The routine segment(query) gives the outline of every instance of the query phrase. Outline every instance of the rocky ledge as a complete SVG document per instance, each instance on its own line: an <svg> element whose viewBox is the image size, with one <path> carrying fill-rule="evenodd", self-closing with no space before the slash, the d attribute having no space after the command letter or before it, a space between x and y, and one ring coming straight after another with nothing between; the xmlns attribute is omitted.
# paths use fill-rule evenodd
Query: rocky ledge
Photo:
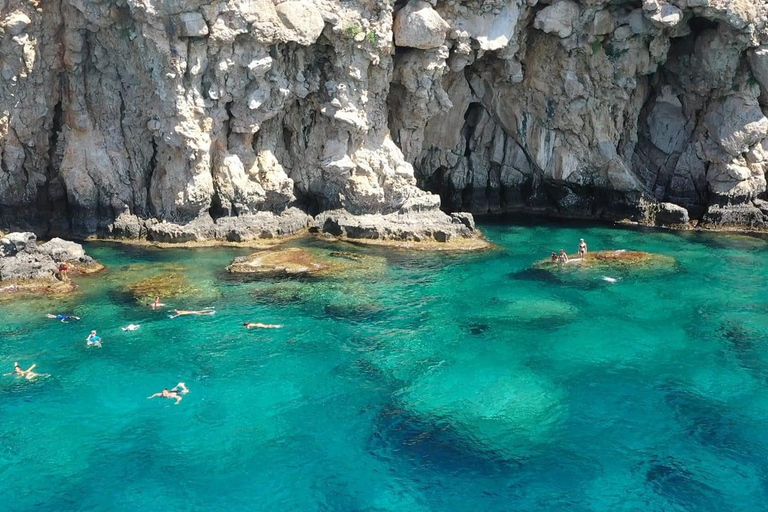
<svg viewBox="0 0 768 512"><path fill-rule="evenodd" d="M669 256L641 251L627 250L607 250L605 251L596 251L587 253L584 258L573 257L566 263L553 262L549 259L534 264L534 268L543 270L556 271L567 271L571 269L585 269L602 272L642 269L652 269L657 270L674 267L675 259Z"/></svg>
<svg viewBox="0 0 768 512"><path fill-rule="evenodd" d="M35 234L28 232L9 233L0 240L0 295L12 293L63 294L73 291L77 286L70 280L71 276L90 274L102 271L105 267L86 254L82 246L76 243L55 238L38 246ZM59 266L63 263L67 265L67 273L60 273Z"/></svg>

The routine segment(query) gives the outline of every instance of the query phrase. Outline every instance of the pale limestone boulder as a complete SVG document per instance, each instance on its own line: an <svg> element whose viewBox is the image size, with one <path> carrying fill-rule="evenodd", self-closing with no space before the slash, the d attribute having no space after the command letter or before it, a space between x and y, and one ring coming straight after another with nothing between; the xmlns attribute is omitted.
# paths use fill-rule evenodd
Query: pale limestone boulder
<svg viewBox="0 0 768 512"><path fill-rule="evenodd" d="M710 165L707 175L707 180L710 191L714 196L730 203L741 203L753 200L766 191L766 181L763 167L759 165L753 166L748 166L737 163L723 164L715 163Z"/></svg>
<svg viewBox="0 0 768 512"><path fill-rule="evenodd" d="M175 21L180 36L185 37L201 37L209 34L209 28L201 13L197 12L185 12L176 16Z"/></svg>
<svg viewBox="0 0 768 512"><path fill-rule="evenodd" d="M612 14L607 10L601 10L596 12L591 24L589 26L589 32L594 35L603 35L612 33L615 28L615 20Z"/></svg>
<svg viewBox="0 0 768 512"><path fill-rule="evenodd" d="M664 0L643 0L643 9L646 13L647 17L657 26L664 28L673 28L679 24L683 18L683 13L679 8Z"/></svg>
<svg viewBox="0 0 768 512"><path fill-rule="evenodd" d="M553 33L562 38L567 38L572 34L574 22L578 19L579 13L579 5L570 0L562 0L558 2L546 7L537 13L534 23L534 27L548 33Z"/></svg>
<svg viewBox="0 0 768 512"><path fill-rule="evenodd" d="M395 45L403 47L409 47L421 49L432 49L440 47L444 42L450 26L432 7L429 3L421 0L412 0L399 10L395 16L393 27Z"/></svg>
<svg viewBox="0 0 768 512"><path fill-rule="evenodd" d="M499 9L498 13L489 12L469 13L452 21L452 26L466 34L484 51L496 51L504 49L511 45L517 46L517 24L521 14L521 9L516 2L510 2Z"/></svg>
<svg viewBox="0 0 768 512"><path fill-rule="evenodd" d="M26 30L26 29L33 21L24 13L20 11L13 11L0 21L0 27L13 36L17 36Z"/></svg>
<svg viewBox="0 0 768 512"><path fill-rule="evenodd" d="M705 120L710 136L724 151L735 157L747 152L754 145L768 136L768 120L763 113L755 98L732 94L710 111Z"/></svg>
<svg viewBox="0 0 768 512"><path fill-rule="evenodd" d="M304 1L294 0L290 0L277 5L276 10L278 16L286 28L285 37L287 41L293 41L304 46L308 46L316 42L325 27L325 22L320 11L316 8Z"/></svg>

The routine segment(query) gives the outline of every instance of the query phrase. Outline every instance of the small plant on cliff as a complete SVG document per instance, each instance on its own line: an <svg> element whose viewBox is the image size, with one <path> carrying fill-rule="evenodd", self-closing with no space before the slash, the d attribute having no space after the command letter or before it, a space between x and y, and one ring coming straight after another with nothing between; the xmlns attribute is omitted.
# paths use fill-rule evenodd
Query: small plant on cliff
<svg viewBox="0 0 768 512"><path fill-rule="evenodd" d="M759 86L759 82L757 80L754 76L751 76L747 79L746 84L750 87L752 87Z"/></svg>
<svg viewBox="0 0 768 512"><path fill-rule="evenodd" d="M591 44L592 54L596 54L602 50L602 42L598 39L597 39Z"/></svg>
<svg viewBox="0 0 768 512"><path fill-rule="evenodd" d="M361 31L361 27L356 24L348 26L345 31L346 31L347 36L352 39L358 35Z"/></svg>
<svg viewBox="0 0 768 512"><path fill-rule="evenodd" d="M366 40L372 45L376 45L378 41L378 37L376 33L372 31L366 33Z"/></svg>

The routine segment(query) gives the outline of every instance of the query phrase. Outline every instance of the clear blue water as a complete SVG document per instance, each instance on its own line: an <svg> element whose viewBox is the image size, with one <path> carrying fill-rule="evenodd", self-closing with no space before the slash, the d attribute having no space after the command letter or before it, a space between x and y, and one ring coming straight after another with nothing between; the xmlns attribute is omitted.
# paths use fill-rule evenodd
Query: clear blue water
<svg viewBox="0 0 768 512"><path fill-rule="evenodd" d="M31 383L6 376L0 380L0 502L3 510L376 510L664 510L766 510L768 486L768 241L747 236L635 231L586 225L483 225L498 250L472 255L412 253L331 245L375 256L381 264L361 273L329 280L245 281L230 278L222 270L241 249L153 250L94 244L86 248L109 267L106 273L82 282L82 293L72 298L0 302L0 367L10 371L15 360L52 375ZM672 255L678 263L661 271L616 271L614 284L602 279L604 273L576 272L551 276L527 270L531 264L563 246L573 251L584 236L592 249L627 248ZM136 302L124 285L168 269L187 275L195 291L164 301L181 308L216 307L216 316L171 319ZM184 380L191 390L180 405L146 396ZM63 324L43 317L46 312L71 312L84 317L80 323ZM247 320L286 324L282 330L246 331L241 323ZM84 346L89 330L98 329L105 343L101 350ZM143 325L137 332L120 331L129 322Z"/></svg>

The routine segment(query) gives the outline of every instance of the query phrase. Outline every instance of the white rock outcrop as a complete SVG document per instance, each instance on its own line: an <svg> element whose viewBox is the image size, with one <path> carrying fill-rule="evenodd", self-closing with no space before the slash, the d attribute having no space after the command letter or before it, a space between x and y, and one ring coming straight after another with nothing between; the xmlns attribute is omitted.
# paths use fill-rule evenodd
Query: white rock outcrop
<svg viewBox="0 0 768 512"><path fill-rule="evenodd" d="M450 27L432 7L428 2L421 0L411 0L395 15L393 27L395 45L403 47L408 47L420 49L432 49L440 47L444 42L448 31Z"/></svg>

